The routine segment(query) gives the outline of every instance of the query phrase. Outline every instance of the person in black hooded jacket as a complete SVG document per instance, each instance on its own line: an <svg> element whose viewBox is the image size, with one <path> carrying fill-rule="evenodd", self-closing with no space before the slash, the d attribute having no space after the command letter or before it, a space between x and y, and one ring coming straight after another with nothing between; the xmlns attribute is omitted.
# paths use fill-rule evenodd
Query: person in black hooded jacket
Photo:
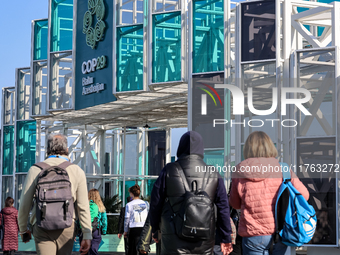
<svg viewBox="0 0 340 255"><path fill-rule="evenodd" d="M174 212L178 212L184 199L185 191L184 186L176 167L175 163L169 163L164 167L154 185L151 196L150 209L150 220L153 234L160 230L161 234L161 254L212 254L215 242L214 238L209 240L194 242L189 242L182 239L177 236L172 218ZM202 187L205 173L204 171L197 171L197 169L208 169L210 175L209 180L206 184L205 191L216 206L217 210L217 218L216 227L221 234L221 249L225 255L232 251L231 238L230 216L228 199L224 182L219 173L213 172L208 168L203 160L204 154L203 140L199 133L192 131L188 131L181 138L177 152L178 162L183 171L185 176L189 183L196 181L198 187ZM157 238L153 239L158 242Z"/></svg>

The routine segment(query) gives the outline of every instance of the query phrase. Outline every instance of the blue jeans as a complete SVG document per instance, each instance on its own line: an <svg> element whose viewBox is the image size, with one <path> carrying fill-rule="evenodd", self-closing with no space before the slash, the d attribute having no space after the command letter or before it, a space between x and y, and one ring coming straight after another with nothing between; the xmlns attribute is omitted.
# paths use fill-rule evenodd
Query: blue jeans
<svg viewBox="0 0 340 255"><path fill-rule="evenodd" d="M242 242L242 251L243 255L269 255L269 250L271 245L272 237L271 235L268 235L264 236L243 237ZM273 251L271 255L284 255L287 249L287 246L280 241L276 243L275 243L273 247Z"/></svg>

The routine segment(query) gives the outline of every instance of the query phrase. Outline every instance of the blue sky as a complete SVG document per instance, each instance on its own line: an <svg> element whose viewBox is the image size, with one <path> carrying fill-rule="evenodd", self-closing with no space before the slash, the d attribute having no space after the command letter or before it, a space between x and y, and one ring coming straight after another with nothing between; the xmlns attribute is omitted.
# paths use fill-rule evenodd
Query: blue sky
<svg viewBox="0 0 340 255"><path fill-rule="evenodd" d="M0 78L1 76L0 84L1 88L13 86L15 85L15 68L30 66L31 44L31 21L35 19L48 18L48 0L16 0L14 1L1 1L0 14L1 19L0 28Z"/></svg>

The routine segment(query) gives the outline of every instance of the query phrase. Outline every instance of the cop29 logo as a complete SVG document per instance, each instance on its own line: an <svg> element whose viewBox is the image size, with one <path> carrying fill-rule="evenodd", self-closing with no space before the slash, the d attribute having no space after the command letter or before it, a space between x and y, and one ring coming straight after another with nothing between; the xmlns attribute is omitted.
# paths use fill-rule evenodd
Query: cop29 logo
<svg viewBox="0 0 340 255"><path fill-rule="evenodd" d="M106 24L105 26L105 21L103 20L105 16L105 7L104 0L88 0L88 11L85 12L83 20L83 32L86 36L86 44L93 49L96 47L97 43L103 39L105 32Z"/></svg>

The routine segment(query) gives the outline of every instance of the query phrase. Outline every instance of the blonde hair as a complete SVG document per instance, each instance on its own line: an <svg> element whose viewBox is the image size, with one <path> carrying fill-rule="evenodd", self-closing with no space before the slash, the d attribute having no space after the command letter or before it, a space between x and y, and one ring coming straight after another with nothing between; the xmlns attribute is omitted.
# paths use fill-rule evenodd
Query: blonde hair
<svg viewBox="0 0 340 255"><path fill-rule="evenodd" d="M91 189L88 194L88 199L93 201L98 207L99 208L99 212L103 213L104 211L105 213L106 209L101 199L99 191L96 189Z"/></svg>
<svg viewBox="0 0 340 255"><path fill-rule="evenodd" d="M247 139L245 143L243 151L244 157L245 159L250 158L263 157L267 158L272 157L277 157L278 153L276 148L270 137L265 133L261 131L255 131L250 134Z"/></svg>

